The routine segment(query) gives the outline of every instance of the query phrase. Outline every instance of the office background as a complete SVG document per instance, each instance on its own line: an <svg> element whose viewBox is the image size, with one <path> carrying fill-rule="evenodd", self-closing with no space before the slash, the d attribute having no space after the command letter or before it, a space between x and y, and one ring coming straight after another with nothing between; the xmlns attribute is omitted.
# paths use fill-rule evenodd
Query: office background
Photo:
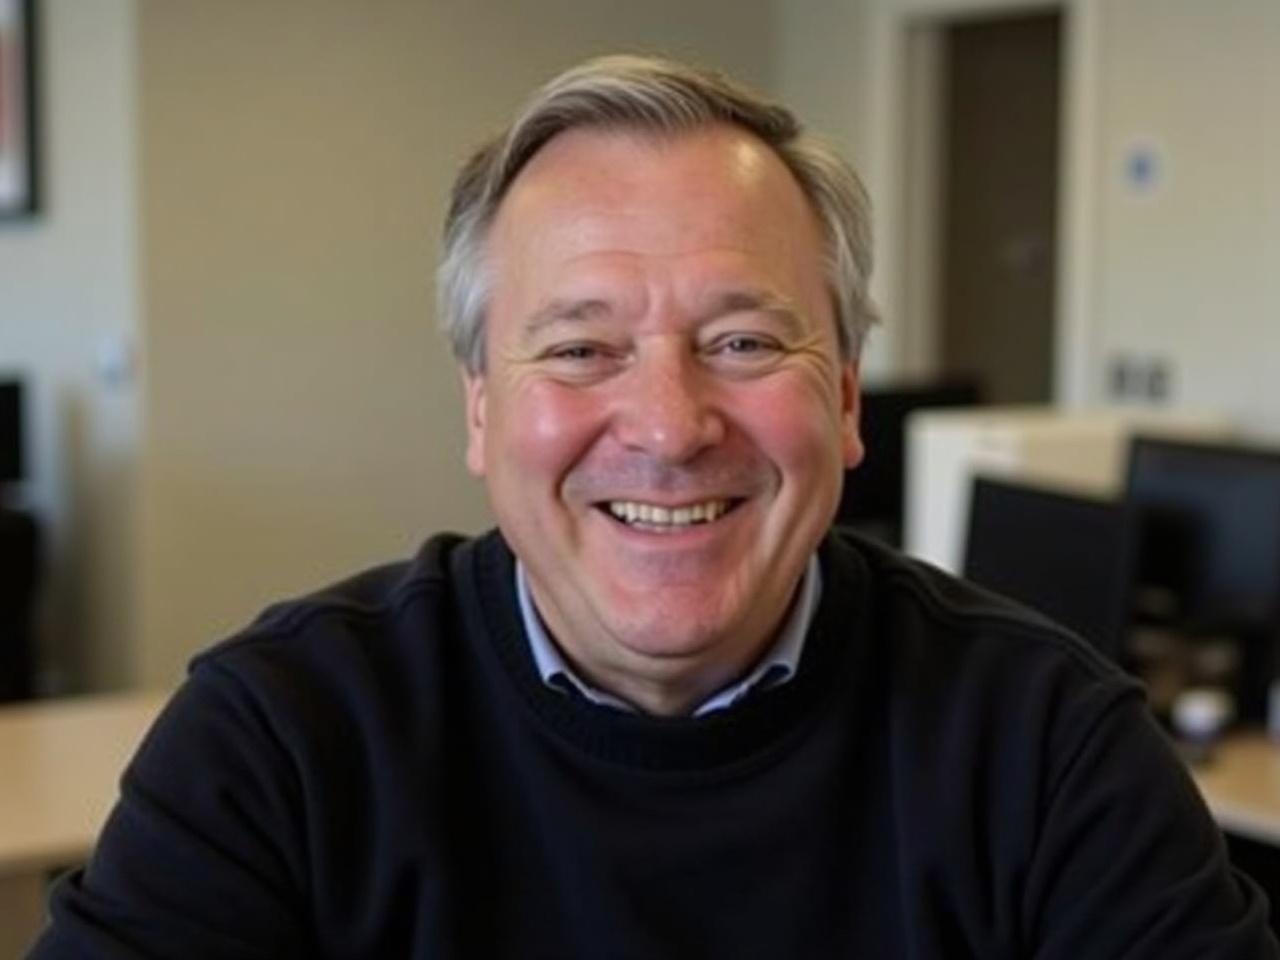
<svg viewBox="0 0 1280 960"><path fill-rule="evenodd" d="M172 683L193 652L243 622L268 601L409 550L432 529L478 530L489 523L480 487L462 469L462 426L456 374L434 327L431 272L448 183L466 149L498 125L533 84L580 57L613 49L659 50L711 63L780 96L841 145L866 176L877 210L880 298L887 318L864 363L868 380L931 370L933 342L913 300L925 282L912 240L902 144L918 51L938 18L1055 6L988 0L660 0L630 5L571 0L526 3L464 0L43 0L40 54L46 206L37 219L0 228L0 369L23 372L29 385L31 465L25 498L44 524L47 563L41 610L42 684L63 691ZM1168 373L1167 406L1221 412L1260 437L1280 438L1280 388L1272 372L1280 342L1280 5L1270 0L1063 0L1064 58L1055 397L1064 408L1104 404L1117 357L1159 362ZM1135 157L1150 165L1141 183L1132 176Z"/></svg>

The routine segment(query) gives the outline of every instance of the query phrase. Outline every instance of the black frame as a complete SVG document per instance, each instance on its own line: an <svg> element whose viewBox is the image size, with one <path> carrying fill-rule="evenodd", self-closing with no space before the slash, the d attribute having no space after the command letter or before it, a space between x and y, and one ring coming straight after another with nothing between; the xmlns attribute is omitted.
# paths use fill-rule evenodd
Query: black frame
<svg viewBox="0 0 1280 960"><path fill-rule="evenodd" d="M911 415L920 411L981 405L984 399L982 386L977 380L961 376L935 380L923 380L866 386L861 390L859 430L865 454L863 462L854 469L845 471L842 493L835 523L872 533L895 545L900 545L904 515L904 489L907 422Z"/></svg>
<svg viewBox="0 0 1280 960"><path fill-rule="evenodd" d="M26 476L25 452L23 383L20 379L0 376L0 493L7 483L22 481Z"/></svg>
<svg viewBox="0 0 1280 960"><path fill-rule="evenodd" d="M1166 453L1176 458L1184 458L1191 461L1201 460L1212 466L1221 464L1229 468L1255 467L1273 475L1280 475L1280 449L1241 442L1191 440L1139 434L1130 440L1125 493L1134 514L1134 524L1151 527L1150 512L1160 498L1143 489L1142 464L1145 458ZM1276 602L1261 616L1280 625L1280 584L1276 584ZM1135 561L1141 563L1144 559L1140 550L1142 534L1135 528ZM1193 570L1181 570L1172 578L1175 582L1194 576ZM1280 527L1271 532L1280 544ZM1201 597L1188 597L1187 600L1202 601ZM1135 569L1135 574L1149 572ZM1280 501L1279 490L1276 500Z"/></svg>
<svg viewBox="0 0 1280 960"><path fill-rule="evenodd" d="M1237 717L1253 724L1267 721L1270 682L1280 671L1280 567L1280 480L1271 480L1276 496L1270 498L1270 525L1263 525L1263 518L1249 513L1250 530L1256 533L1272 580L1261 577L1261 591L1248 591L1243 603L1238 596L1224 601L1217 587L1221 579L1205 575L1207 570L1221 571L1222 565L1207 564L1194 550L1196 523L1214 523L1212 511L1203 522L1194 503L1188 509L1179 498L1148 487L1141 460L1162 454L1247 470L1258 470L1263 476L1280 477L1280 449L1239 443L1197 442L1146 436L1131 440L1126 493L1135 526L1132 585L1152 584L1165 588L1181 601L1168 611L1156 611L1154 621L1192 640L1200 636L1221 636L1235 639L1241 656L1236 683ZM1249 507L1224 493L1216 502L1242 518ZM1248 548L1233 551L1236 559L1246 557L1252 571L1264 569ZM1192 526L1182 522L1185 517L1193 518ZM1152 611L1137 610L1139 617Z"/></svg>
<svg viewBox="0 0 1280 960"><path fill-rule="evenodd" d="M0 102L0 117L10 109L17 110L18 142L11 153L5 151L3 134L0 130L0 164L13 163L17 168L18 182L12 197L0 192L0 220L27 218L36 213L40 205L39 146L37 80L37 0L0 0L0 8L16 17L17 26L4 34L0 41L7 47L11 44L17 49L20 60L20 73L17 83L20 89L12 102ZM4 98L4 78L0 75L0 98ZM0 57L0 69L7 69L3 62L8 57Z"/></svg>
<svg viewBox="0 0 1280 960"><path fill-rule="evenodd" d="M1134 528L1127 502L1042 485L1033 481L979 474L973 478L968 533L965 546L964 577L1033 607L1081 635L1107 657L1122 663L1127 655ZM1090 539L1087 548L1081 538Z"/></svg>

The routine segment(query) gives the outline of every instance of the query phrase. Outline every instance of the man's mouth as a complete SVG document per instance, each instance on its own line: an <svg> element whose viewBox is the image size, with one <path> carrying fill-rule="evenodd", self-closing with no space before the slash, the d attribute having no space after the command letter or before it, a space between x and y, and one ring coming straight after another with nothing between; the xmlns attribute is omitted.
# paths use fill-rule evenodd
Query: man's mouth
<svg viewBox="0 0 1280 960"><path fill-rule="evenodd" d="M674 529L715 522L738 506L743 501L736 499L713 499L677 507L671 507L629 500L612 500L598 505L617 520L627 525Z"/></svg>

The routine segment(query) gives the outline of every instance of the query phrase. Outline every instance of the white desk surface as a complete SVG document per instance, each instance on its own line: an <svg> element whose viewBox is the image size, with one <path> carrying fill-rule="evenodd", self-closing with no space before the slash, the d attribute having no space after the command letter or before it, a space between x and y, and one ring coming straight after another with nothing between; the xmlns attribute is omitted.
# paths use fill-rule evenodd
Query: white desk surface
<svg viewBox="0 0 1280 960"><path fill-rule="evenodd" d="M86 857L118 795L119 776L169 694L154 691L37 701L0 707L0 878L74 864Z"/></svg>

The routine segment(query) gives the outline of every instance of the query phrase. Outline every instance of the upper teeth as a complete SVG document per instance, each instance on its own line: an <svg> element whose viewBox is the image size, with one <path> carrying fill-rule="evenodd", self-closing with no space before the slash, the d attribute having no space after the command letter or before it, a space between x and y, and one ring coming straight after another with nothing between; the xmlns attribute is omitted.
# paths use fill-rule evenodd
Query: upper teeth
<svg viewBox="0 0 1280 960"><path fill-rule="evenodd" d="M728 500L712 500L683 507L671 508L632 501L610 501L608 507L613 516L627 523L640 523L675 526L714 521L724 514L728 508Z"/></svg>

